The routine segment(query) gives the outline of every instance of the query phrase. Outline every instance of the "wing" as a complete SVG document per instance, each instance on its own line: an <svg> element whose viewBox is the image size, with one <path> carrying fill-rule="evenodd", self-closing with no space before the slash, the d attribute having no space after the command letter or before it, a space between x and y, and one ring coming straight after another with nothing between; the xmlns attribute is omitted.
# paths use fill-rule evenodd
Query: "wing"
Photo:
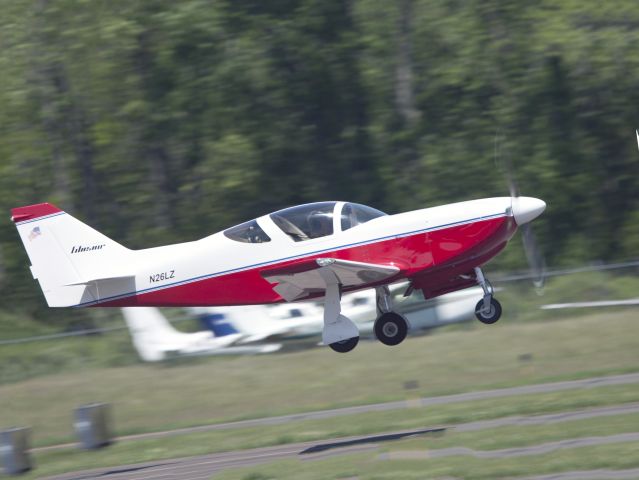
<svg viewBox="0 0 639 480"><path fill-rule="evenodd" d="M271 283L276 285L272 288L287 301L292 301L303 298L314 293L323 293L326 288L326 284L319 272L321 268L330 269L336 275L341 285L345 287L361 286L386 280L398 274L401 270L396 266L365 263L329 258L320 258L306 261L285 267L265 270L261 272L262 277Z"/></svg>
<svg viewBox="0 0 639 480"><path fill-rule="evenodd" d="M618 300L598 301L584 302L580 302L557 304L551 304L543 305L539 308L544 309L553 309L576 308L604 307L627 306L632 306L639 305L639 298L634 298L636 299Z"/></svg>

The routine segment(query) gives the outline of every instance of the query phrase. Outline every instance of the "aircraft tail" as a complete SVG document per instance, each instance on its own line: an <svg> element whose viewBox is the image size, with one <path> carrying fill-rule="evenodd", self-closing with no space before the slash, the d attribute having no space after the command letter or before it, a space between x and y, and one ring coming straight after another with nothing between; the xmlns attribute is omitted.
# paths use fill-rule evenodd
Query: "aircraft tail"
<svg viewBox="0 0 639 480"><path fill-rule="evenodd" d="M33 277L39 281L41 288L50 307L75 306L94 303L102 298L107 298L112 291L121 291L125 283L134 289L134 274L127 271L126 266L132 252L104 235L51 204L45 203L11 209L12 217L32 265L31 270Z"/></svg>
<svg viewBox="0 0 639 480"><path fill-rule="evenodd" d="M160 361L172 355L238 354L251 353L266 353L277 350L282 346L278 345L266 345L260 348L240 347L230 346L236 343L241 335L237 334L216 338L209 330L189 333L181 332L175 329L162 314L158 308L152 307L125 307L122 311L134 345L143 361Z"/></svg>
<svg viewBox="0 0 639 480"><path fill-rule="evenodd" d="M167 350L178 350L185 334L176 330L168 321L157 308L151 307L127 307L121 309L126 323L131 335L133 344L142 360L147 361L159 361L165 358Z"/></svg>

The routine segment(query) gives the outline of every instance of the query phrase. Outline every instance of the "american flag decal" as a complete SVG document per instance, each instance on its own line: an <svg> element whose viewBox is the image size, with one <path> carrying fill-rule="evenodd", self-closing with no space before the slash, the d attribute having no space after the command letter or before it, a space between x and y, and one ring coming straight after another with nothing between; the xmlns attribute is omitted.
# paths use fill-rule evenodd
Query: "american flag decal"
<svg viewBox="0 0 639 480"><path fill-rule="evenodd" d="M41 231L39 227L40 226L37 226L33 228L28 237L30 241L41 235Z"/></svg>

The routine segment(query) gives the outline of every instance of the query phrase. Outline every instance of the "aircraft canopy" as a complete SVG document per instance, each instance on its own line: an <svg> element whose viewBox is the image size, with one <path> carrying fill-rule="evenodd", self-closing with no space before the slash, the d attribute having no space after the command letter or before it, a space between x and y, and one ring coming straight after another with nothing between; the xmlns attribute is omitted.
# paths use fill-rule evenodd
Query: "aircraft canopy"
<svg viewBox="0 0 639 480"><path fill-rule="evenodd" d="M344 231L386 214L373 208L354 203L330 202L317 202L284 209L270 215L273 222L296 242L332 235L334 231L334 217L339 218L338 227Z"/></svg>
<svg viewBox="0 0 639 480"><path fill-rule="evenodd" d="M319 238L331 235L336 231L345 231L386 214L371 207L355 203L333 202L317 202L288 208L272 213L270 217L274 224L296 242ZM271 238L265 233L256 220L252 220L228 229L223 232L225 236L235 241L246 243L259 243L270 242Z"/></svg>

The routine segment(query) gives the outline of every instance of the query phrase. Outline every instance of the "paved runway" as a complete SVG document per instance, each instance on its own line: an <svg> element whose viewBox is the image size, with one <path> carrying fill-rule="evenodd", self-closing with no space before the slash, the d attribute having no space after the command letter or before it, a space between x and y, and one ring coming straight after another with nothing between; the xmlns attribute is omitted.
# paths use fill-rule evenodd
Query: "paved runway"
<svg viewBox="0 0 639 480"><path fill-rule="evenodd" d="M337 438L319 441L295 443L287 445L213 454L188 458L174 459L71 473L50 477L51 480L77 480L95 478L140 480L186 478L196 480L209 478L216 473L229 468L250 466L285 459L314 460L334 455L375 450L383 443L417 436L445 434L447 427L436 426L427 428L398 431L380 434ZM540 454L560 449L603 444L633 441L639 441L639 432L601 437L590 437L558 441L539 445L502 450L478 451L462 447L419 451L393 452L380 455L380 459L431 458L458 455L471 455L482 458L503 457ZM460 432L478 430L511 425L528 425L557 423L581 419L639 412L639 403L588 409L547 415L508 417L484 421L459 424L449 428Z"/></svg>

